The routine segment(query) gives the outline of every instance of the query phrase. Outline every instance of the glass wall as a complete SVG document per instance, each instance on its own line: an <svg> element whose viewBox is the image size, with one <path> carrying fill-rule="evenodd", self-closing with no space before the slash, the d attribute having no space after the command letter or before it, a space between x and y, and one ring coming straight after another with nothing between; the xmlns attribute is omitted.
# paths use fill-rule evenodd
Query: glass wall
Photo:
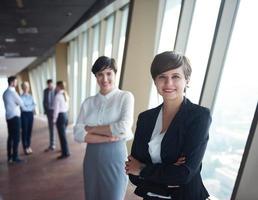
<svg viewBox="0 0 258 200"><path fill-rule="evenodd" d="M251 23L246 23L258 18L258 13L256 10L258 7L258 1L246 0L240 3L234 27L225 62L224 68L219 87L216 102L214 106L213 120L210 132L210 139L207 151L205 156L203 172L204 182L212 196L220 200L226 200L230 199L239 168L246 142L258 99L258 86L257 81L258 70L255 59L257 57L258 33L258 27Z"/></svg>
<svg viewBox="0 0 258 200"><path fill-rule="evenodd" d="M186 96L193 102L198 104L200 96L205 74L208 62L210 51L216 24L218 17L219 9L221 0L214 0L210 1L204 0L197 0L195 6L193 18L188 41L185 54L190 60L192 68L192 72L191 79L189 83L189 87L187 90Z"/></svg>
<svg viewBox="0 0 258 200"><path fill-rule="evenodd" d="M173 0L167 0L165 5L163 18L159 42L158 47L158 52L156 53L160 53L165 51L169 51L173 50L177 31L177 29L179 18L181 6L181 0L177 0L171 1ZM152 85L150 97L149 108L150 108L154 107L158 105L162 102L162 98L161 97L157 92L154 82Z"/></svg>

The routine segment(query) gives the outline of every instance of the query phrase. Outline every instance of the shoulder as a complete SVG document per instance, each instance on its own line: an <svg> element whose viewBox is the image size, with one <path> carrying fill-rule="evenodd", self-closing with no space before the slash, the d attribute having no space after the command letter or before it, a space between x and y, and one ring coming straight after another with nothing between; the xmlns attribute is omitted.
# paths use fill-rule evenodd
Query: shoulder
<svg viewBox="0 0 258 200"><path fill-rule="evenodd" d="M110 98L111 101L120 102L121 104L126 103L132 102L133 104L134 100L134 97L132 93L128 91L117 89L115 93L112 98Z"/></svg>
<svg viewBox="0 0 258 200"><path fill-rule="evenodd" d="M94 95L94 96L87 97L82 103L82 105L81 103L82 107L84 107L90 104L91 103L96 101L98 97L96 96L98 95Z"/></svg>
<svg viewBox="0 0 258 200"><path fill-rule="evenodd" d="M158 114L162 106L162 104L154 108L146 110L140 113L138 116L139 119L145 118L149 118L154 116Z"/></svg>
<svg viewBox="0 0 258 200"><path fill-rule="evenodd" d="M209 109L205 107L192 103L190 100L186 99L185 104L186 109L185 116L187 119L186 121L190 122L198 120L199 121L210 123L211 121L211 114Z"/></svg>
<svg viewBox="0 0 258 200"><path fill-rule="evenodd" d="M123 90L118 89L116 93L117 96L120 96L126 98L134 98L133 94L129 91Z"/></svg>

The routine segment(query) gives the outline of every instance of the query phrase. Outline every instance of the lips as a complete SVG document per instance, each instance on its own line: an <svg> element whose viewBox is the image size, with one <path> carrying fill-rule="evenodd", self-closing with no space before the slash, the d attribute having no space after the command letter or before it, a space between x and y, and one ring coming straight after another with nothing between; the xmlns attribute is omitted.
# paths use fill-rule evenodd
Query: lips
<svg viewBox="0 0 258 200"><path fill-rule="evenodd" d="M171 93L177 90L173 89L163 89L163 92L170 93Z"/></svg>

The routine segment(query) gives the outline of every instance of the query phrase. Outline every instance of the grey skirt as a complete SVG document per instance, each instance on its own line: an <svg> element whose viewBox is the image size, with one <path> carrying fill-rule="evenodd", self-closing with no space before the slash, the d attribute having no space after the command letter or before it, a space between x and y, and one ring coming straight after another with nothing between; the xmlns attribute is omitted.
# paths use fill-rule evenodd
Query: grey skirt
<svg viewBox="0 0 258 200"><path fill-rule="evenodd" d="M118 141L118 142L95 144L87 144L86 152L84 160L84 182L85 200L123 200L126 192L128 181L128 177L125 172L125 162L127 159L127 150L125 141Z"/></svg>

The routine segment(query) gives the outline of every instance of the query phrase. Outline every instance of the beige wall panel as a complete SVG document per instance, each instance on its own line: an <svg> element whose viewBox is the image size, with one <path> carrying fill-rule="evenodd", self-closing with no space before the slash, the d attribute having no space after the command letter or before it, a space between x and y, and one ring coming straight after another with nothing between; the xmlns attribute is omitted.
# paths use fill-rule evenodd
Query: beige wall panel
<svg viewBox="0 0 258 200"><path fill-rule="evenodd" d="M150 65L153 59L156 49L157 32L158 22L159 1L155 0L137 0L133 1L132 16L129 22L129 28L130 26L129 34L127 40L127 49L124 62L124 69L122 81L122 89L130 91L134 94L135 100L135 122L136 122L138 114L148 108L151 87L152 81L150 73Z"/></svg>
<svg viewBox="0 0 258 200"><path fill-rule="evenodd" d="M56 80L59 81L61 80L65 82L66 84L66 90L68 91L68 87L70 87L67 85L68 83L67 64L67 43L58 43L56 46L55 50L56 68Z"/></svg>

